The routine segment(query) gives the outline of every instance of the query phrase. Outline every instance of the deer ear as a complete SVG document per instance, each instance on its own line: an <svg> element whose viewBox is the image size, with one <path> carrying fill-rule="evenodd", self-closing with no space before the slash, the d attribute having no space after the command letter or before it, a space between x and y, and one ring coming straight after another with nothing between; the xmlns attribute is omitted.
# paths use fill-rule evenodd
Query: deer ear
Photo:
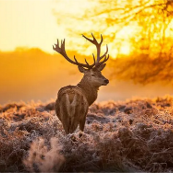
<svg viewBox="0 0 173 173"><path fill-rule="evenodd" d="M102 64L96 68L98 69L96 70L102 71L106 65L107 64Z"/></svg>
<svg viewBox="0 0 173 173"><path fill-rule="evenodd" d="M81 66L78 66L79 71L82 73L86 72L86 69Z"/></svg>

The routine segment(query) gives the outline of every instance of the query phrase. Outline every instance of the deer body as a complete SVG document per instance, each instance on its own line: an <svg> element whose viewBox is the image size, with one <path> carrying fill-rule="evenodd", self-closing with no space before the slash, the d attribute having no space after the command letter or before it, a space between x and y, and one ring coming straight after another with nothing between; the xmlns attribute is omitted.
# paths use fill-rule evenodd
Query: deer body
<svg viewBox="0 0 173 173"><path fill-rule="evenodd" d="M76 129L79 123L80 127L80 131L81 129L83 132L85 122L85 118L88 110L89 105L85 96L84 95L83 91L79 87L75 86L67 86L62 88L61 88L58 93L58 97L56 101L55 107L56 113L58 117L62 123L66 133L73 133Z"/></svg>
<svg viewBox="0 0 173 173"><path fill-rule="evenodd" d="M80 131L84 130L85 121L89 106L96 100L98 91L100 86L105 85L107 85L109 82L101 73L106 64L104 62L108 61L109 55L107 59L106 56L108 49L105 54L101 57L100 56L100 47L103 40L102 35L101 38L102 39L100 43L97 42L93 35L92 35L94 40L89 39L84 36L85 38L96 45L97 49L97 53L98 57L96 62L94 57L93 55L94 63L95 64L89 65L88 63L85 59L86 63L87 64L82 64L77 61L75 57L74 56L75 62L68 58L68 57L65 51L65 40L61 43L61 47L59 47L59 42L54 49L55 50L61 54L70 62L74 64L78 65L79 71L83 73L84 73L84 75L80 82L75 86L73 86L69 85L61 88L58 93L57 98L55 105L55 110L58 117L60 121L61 121L66 133L73 133L76 129L79 124ZM100 60L105 56L104 60L100 62Z"/></svg>

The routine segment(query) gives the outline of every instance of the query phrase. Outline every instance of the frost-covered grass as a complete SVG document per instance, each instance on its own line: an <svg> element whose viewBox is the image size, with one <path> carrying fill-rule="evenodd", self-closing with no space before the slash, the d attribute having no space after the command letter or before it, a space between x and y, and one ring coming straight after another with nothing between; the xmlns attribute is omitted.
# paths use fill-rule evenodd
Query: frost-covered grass
<svg viewBox="0 0 173 173"><path fill-rule="evenodd" d="M79 172L84 171L97 172L101 171L108 172L130 172L139 171L162 172L167 172L173 170L173 97L163 97L165 98L147 99L137 99L124 102L118 102L110 101L103 103L93 104L90 108L87 116L84 134L78 130L73 134L66 135L59 120L55 114L53 101L47 104L39 103L32 103L28 104L22 103L14 103L5 105L0 107L0 171L17 172L59 172Z"/></svg>

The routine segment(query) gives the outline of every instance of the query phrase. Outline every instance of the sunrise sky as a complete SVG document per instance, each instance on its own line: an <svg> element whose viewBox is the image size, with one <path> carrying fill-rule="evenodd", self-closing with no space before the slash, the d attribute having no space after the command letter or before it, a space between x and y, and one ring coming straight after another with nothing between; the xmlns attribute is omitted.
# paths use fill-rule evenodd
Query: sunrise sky
<svg viewBox="0 0 173 173"><path fill-rule="evenodd" d="M53 10L56 5L56 0L12 0L14 1L6 0L0 0L0 50L5 51L13 50L17 47L29 47L27 48L36 47L40 48L43 50L52 53L52 45L55 41L57 37L65 37L65 33L64 33L62 28L57 25L57 21L53 14Z"/></svg>
<svg viewBox="0 0 173 173"><path fill-rule="evenodd" d="M17 47L25 47L29 48L36 47L41 49L46 52L53 53L52 46L56 41L57 38L62 39L66 38L68 41L68 34L66 31L66 23L65 25L58 22L57 18L54 13L57 11L61 14L60 18L63 20L68 22L68 16L64 16L64 14L68 14L72 16L74 15L76 16L82 14L92 3L87 0L75 0L71 1L67 0L12 0L14 1L6 0L0 0L0 50L5 51L9 51L13 50ZM81 33L76 34L77 39L81 40ZM75 24L78 25L78 23ZM68 48L73 49L74 48Z"/></svg>
<svg viewBox="0 0 173 173"><path fill-rule="evenodd" d="M57 38L62 39L66 38L67 49L76 51L81 54L90 55L96 49L92 45L86 42L81 36L81 34L87 34L88 37L92 31L98 39L101 33L105 38L104 44L109 44L109 53L112 58L116 58L118 53L128 55L134 51L133 44L141 39L141 32L143 28L140 23L133 20L126 24L119 23L115 21L123 16L121 11L115 11L114 17L111 16L109 3L103 4L99 4L99 1L95 0L94 1L88 0L47 0L0 0L0 51L6 51L13 50L17 47L25 47L29 48L36 47L41 49L46 52L53 53L52 46L56 41ZM168 37L172 34L173 21L171 21L168 26L165 32L165 36ZM121 8L129 5L128 1L118 0L117 5ZM154 39L159 41L162 34L156 34L156 28L152 27L151 31L155 32ZM157 28L161 27L159 16L155 21L158 20ZM155 3L155 0L151 0L147 5ZM140 1L136 0L133 5L137 5ZM113 9L115 5L114 1L111 1ZM148 25L144 27L147 32L148 29ZM151 19L155 17L151 15ZM112 26L112 20L116 20L114 21ZM144 18L144 23L146 18ZM163 0L160 0L161 3Z"/></svg>
<svg viewBox="0 0 173 173"><path fill-rule="evenodd" d="M55 98L59 88L65 85L76 84L81 79L82 75L78 72L77 68L66 61L57 53L53 51L52 46L56 41L56 39L66 39L66 49L69 56L72 57L76 54L79 59L84 61L84 56L90 58L92 53L96 53L95 47L83 38L80 34L84 34L89 38L92 32L98 40L101 33L104 39L102 49L102 53L106 50L105 45L108 44L110 59L104 71L104 75L110 79L110 85L100 90L99 101L111 99L116 100L122 100L132 97L143 96L147 97L173 93L173 82L172 78L173 72L171 63L172 51L173 19L172 21L173 2L169 0L169 3L162 6L156 5L168 2L164 0L143 0L145 1L137 0L128 1L120 0L116 1L112 0L108 1L104 0L0 0L0 79L1 83L0 88L0 104L13 101L45 100ZM169 81L169 86L163 82ZM159 90L154 90L156 86ZM160 58L160 55L165 56Z"/></svg>
<svg viewBox="0 0 173 173"><path fill-rule="evenodd" d="M81 37L82 31L78 33L78 30L82 30L86 33L87 29L91 32L103 27L97 24L91 29L92 22L84 18L80 18L85 12L87 10L97 5L98 1L82 0L72 0L74 1L66 0L12 0L14 1L6 0L0 0L0 51L9 51L13 50L17 47L25 47L29 48L36 47L41 49L46 52L53 53L52 46L56 41L57 38L62 39L66 38L67 49L76 51L82 54L89 55L95 49L91 44L87 48L83 45L87 44L85 40ZM120 31L118 33L116 37L118 39L123 37L125 39L118 48L112 48L115 44L111 43L106 37L106 43L109 44L109 51L113 58L115 58L118 50L123 54L130 54L130 44L128 40L129 35L133 34L135 31L133 30L139 26L134 25L130 28L125 27ZM115 27L110 27L104 32L111 35L115 31ZM75 30L73 35L69 35L67 29ZM79 18L78 20L73 20L73 16ZM75 44L71 44L72 41ZM91 33L87 33L88 35Z"/></svg>

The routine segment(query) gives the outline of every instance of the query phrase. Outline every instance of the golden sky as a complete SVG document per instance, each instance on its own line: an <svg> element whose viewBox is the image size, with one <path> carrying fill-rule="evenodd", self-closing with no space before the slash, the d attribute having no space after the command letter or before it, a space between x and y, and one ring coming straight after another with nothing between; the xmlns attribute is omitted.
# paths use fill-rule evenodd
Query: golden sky
<svg viewBox="0 0 173 173"><path fill-rule="evenodd" d="M58 28L56 20L53 15L52 10L55 4L54 0L11 0L13 1L7 0L0 0L0 50L4 51L13 50L17 47L37 47L42 49L45 51L52 52L52 48L51 45L60 34L64 35L63 31Z"/></svg>
<svg viewBox="0 0 173 173"><path fill-rule="evenodd" d="M129 22L131 20L127 18L127 24L118 23L116 20L122 17L122 10L113 10L113 13L109 10L116 7L115 1L110 0L109 3L100 4L98 0L29 0L0 0L0 51L6 51L13 50L17 47L26 47L30 48L35 47L39 48L46 52L53 53L52 46L56 41L57 38L62 39L66 38L66 46L68 50L75 51L81 54L90 55L95 51L95 47L82 38L80 34L86 33L88 37L92 31L99 39L99 34L103 34L104 38L103 47L103 52L107 43L109 47L109 53L111 57L116 58L117 54L128 55L132 53L136 48L133 47L134 43L140 42L142 30L146 31L150 28L151 31L156 33L152 38L159 41L161 34L156 32L156 29L161 27L160 18L155 17L160 15L149 17L159 24L153 27L154 28L148 26L147 23L154 23L144 16L139 16L139 18L143 19L144 28L141 27L142 25L135 21ZM131 1L118 0L120 1L116 1L118 7L127 10L132 5L136 6L141 0L132 0L133 3L128 3ZM172 34L173 21L171 21L165 32L165 36L168 37ZM163 3L165 0L152 0L146 5L150 5L153 3ZM128 16L132 16L129 12ZM126 20L122 20L122 22L126 22ZM149 1L144 0L145 3ZM151 8L147 9L151 11ZM146 18L149 21L145 21Z"/></svg>
<svg viewBox="0 0 173 173"><path fill-rule="evenodd" d="M41 49L50 53L53 52L52 48L52 44L55 43L57 38L62 39L67 37L64 26L57 23L57 20L53 13L54 10L62 11L66 11L72 15L80 13L89 4L87 0L82 0L81 4L79 0L68 1L70 0L11 0L13 1L7 0L0 0L0 51L6 51L13 50L17 47L29 47L27 48L37 47ZM82 8L80 7L82 3Z"/></svg>
<svg viewBox="0 0 173 173"><path fill-rule="evenodd" d="M93 26L91 20L86 20L85 18L81 20L80 16L84 15L85 11L97 5L97 1L83 0L72 0L74 1L66 0L5 0L0 0L0 51L9 51L13 50L17 47L25 47L29 48L36 47L41 49L46 52L53 53L52 46L56 41L57 38L62 39L66 38L67 49L76 51L81 54L90 55L96 49L92 45L87 43L81 36L82 32L88 29L92 32L91 26L99 31L99 25ZM130 43L127 41L122 41L121 46L120 45L117 51L114 44L110 43L110 42L107 38L103 44L109 44L109 51L112 55L112 58L116 56L118 50L123 54L130 54ZM129 37L129 33L131 35L134 30L136 26L132 26L131 28L123 28L117 35L117 39L124 37L125 39ZM106 34L110 34L115 31L115 27L110 27L106 30ZM69 35L67 28L70 28L75 31L73 36ZM73 16L75 18L79 17L79 20L73 20ZM81 29L81 32L75 33L75 32ZM83 46L86 44L89 46ZM58 15L56 14L58 11Z"/></svg>
<svg viewBox="0 0 173 173"><path fill-rule="evenodd" d="M82 75L78 72L77 67L70 64L60 55L52 50L52 46L56 41L56 39L66 39L66 47L68 55L72 58L75 53L78 59L84 60L84 55L91 57L91 53L96 53L95 47L80 35L84 33L87 37L91 37L90 33L93 33L99 40L102 33L104 38L102 51L105 52L105 45L108 44L109 52L111 58L117 58L116 61L109 60L104 71L106 77L118 80L131 81L130 85L134 92L130 91L128 95L128 83L123 90L124 83L112 82L106 87L101 90L100 100L128 98L135 95L136 90L133 81L141 82L144 78L145 84L149 81L159 81L172 78L173 71L172 68L172 61L168 62L165 57L163 62L153 60L153 55L156 55L156 51L160 51L160 48L169 54L172 47L173 23L172 16L166 16L166 20L163 22L163 15L158 15L158 8L147 8L132 20L129 18L134 15L132 13L124 14L124 10L130 9L132 5L136 6L138 2L149 2L147 5L157 2L161 3L165 0L143 0L131 0L127 1L121 0L116 1L112 0L108 1L104 0L0 0L0 75L0 79L1 83L0 88L0 104L11 100L13 101L37 99L46 100L49 98L53 98L60 87L71 84L76 84L80 79ZM150 90L151 86L144 90L149 92L152 95L154 89ZM164 87L160 89L160 93L165 92ZM142 92L144 96L149 96L146 92ZM142 51L143 58L137 51ZM168 67L163 70L162 64ZM167 10L173 7L173 2ZM135 8L136 11L140 11L140 8ZM139 84L137 88L142 88ZM146 60L145 55L149 56ZM166 57L169 59L172 55ZM121 93L126 91L125 95ZM145 54L147 52L152 55ZM172 89L168 89L173 93ZM148 64L145 64L147 60Z"/></svg>

